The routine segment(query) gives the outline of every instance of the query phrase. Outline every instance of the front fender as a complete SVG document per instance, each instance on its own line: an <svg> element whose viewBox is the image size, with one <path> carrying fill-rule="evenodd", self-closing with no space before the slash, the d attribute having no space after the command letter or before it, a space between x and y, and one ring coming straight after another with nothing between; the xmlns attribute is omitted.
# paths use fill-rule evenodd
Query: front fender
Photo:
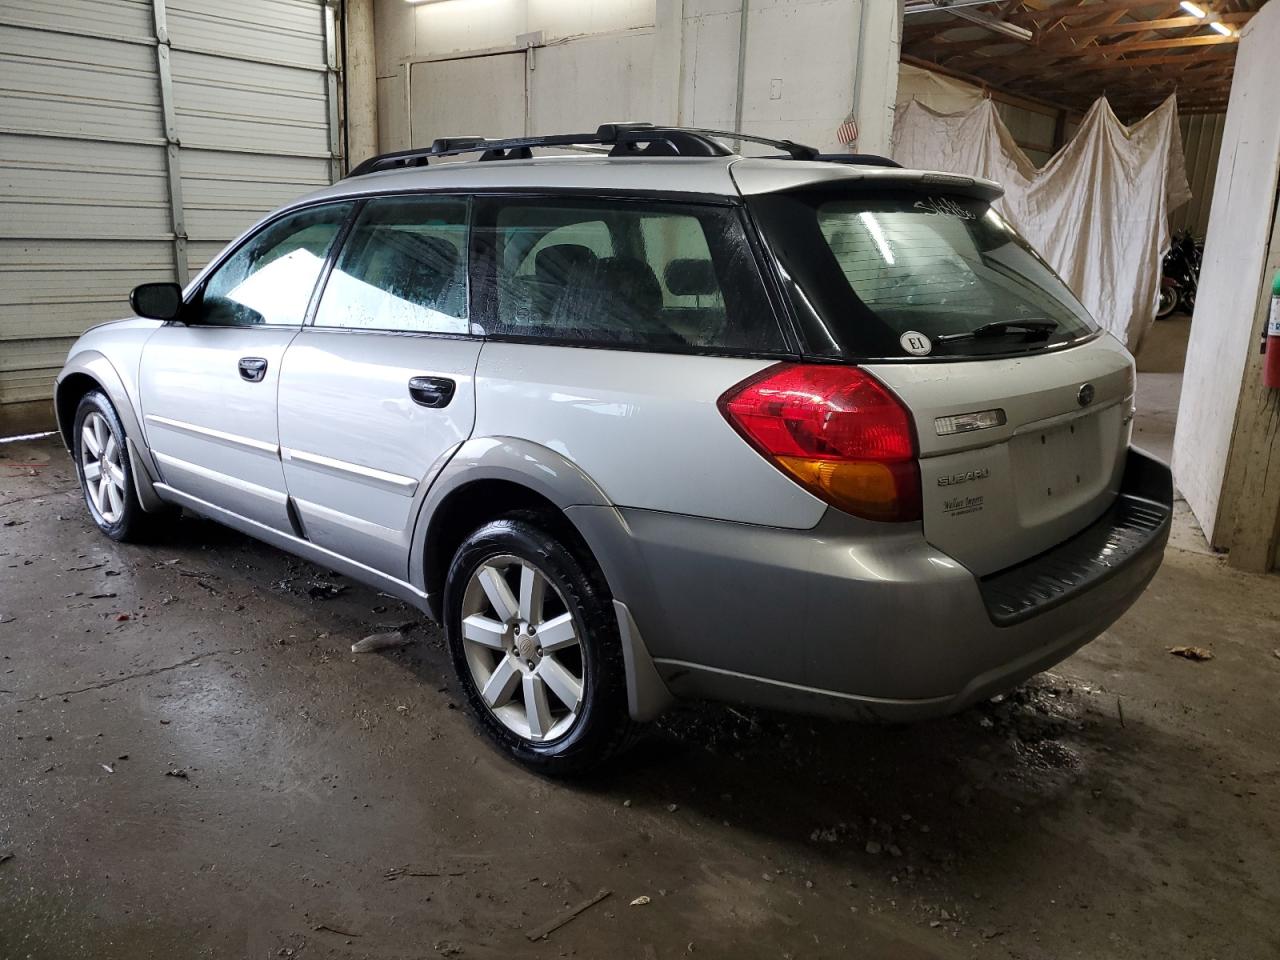
<svg viewBox="0 0 1280 960"><path fill-rule="evenodd" d="M152 511L162 508L162 503L152 487L155 479L160 476L141 425L140 410L119 371L103 353L90 349L81 349L71 355L55 380L55 410L59 431L67 448L71 449L71 431L73 426L74 408L66 416L61 396L69 379L78 376L88 376L101 388L113 405L125 429L128 454L131 460L137 493L144 510Z"/></svg>

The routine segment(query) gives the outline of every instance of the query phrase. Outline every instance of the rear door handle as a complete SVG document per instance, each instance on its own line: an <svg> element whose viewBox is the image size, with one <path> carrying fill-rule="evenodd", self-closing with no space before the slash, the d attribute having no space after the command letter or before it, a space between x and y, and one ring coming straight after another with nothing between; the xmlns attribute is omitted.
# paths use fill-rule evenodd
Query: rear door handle
<svg viewBox="0 0 1280 960"><path fill-rule="evenodd" d="M245 380L251 382L259 382L263 380L268 366L267 360L262 358L247 357L240 359L238 365L240 376Z"/></svg>
<svg viewBox="0 0 1280 960"><path fill-rule="evenodd" d="M409 394L415 403L430 408L444 408L450 403L456 390L456 382L452 379L440 377L420 376L411 378L408 385Z"/></svg>

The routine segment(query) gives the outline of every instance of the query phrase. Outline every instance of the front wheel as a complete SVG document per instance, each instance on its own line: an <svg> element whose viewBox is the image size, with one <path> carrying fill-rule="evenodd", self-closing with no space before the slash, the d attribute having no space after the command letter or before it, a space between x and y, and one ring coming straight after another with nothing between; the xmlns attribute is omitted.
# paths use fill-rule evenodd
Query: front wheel
<svg viewBox="0 0 1280 960"><path fill-rule="evenodd" d="M447 636L454 665L471 706L490 738L519 761L546 774L577 774L602 763L626 745L633 727L627 712L625 673L616 619L604 580L581 544L567 544L536 523L520 518L504 518L488 523L466 538L456 553L446 581L444 603Z"/></svg>
<svg viewBox="0 0 1280 960"><path fill-rule="evenodd" d="M105 394L96 389L85 394L78 405L73 427L73 455L89 514L100 530L114 541L134 541L146 539L154 532L157 516L144 512L137 498L132 469L127 450L125 430L116 411Z"/></svg>
<svg viewBox="0 0 1280 960"><path fill-rule="evenodd" d="M1156 319L1162 319L1172 314L1179 304L1179 295L1177 287L1170 283L1162 283L1160 287L1156 312Z"/></svg>

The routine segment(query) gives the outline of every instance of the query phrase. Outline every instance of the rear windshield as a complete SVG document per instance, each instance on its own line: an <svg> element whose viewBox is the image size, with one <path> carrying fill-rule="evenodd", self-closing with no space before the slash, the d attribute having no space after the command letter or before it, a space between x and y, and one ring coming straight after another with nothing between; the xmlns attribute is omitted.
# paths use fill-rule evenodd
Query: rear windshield
<svg viewBox="0 0 1280 960"><path fill-rule="evenodd" d="M846 189L772 194L753 198L749 203L788 283L813 353L869 359L921 356L989 356L1042 350L1078 340L1097 330L1085 309L1052 270L987 202L974 198L911 192L854 192Z"/></svg>

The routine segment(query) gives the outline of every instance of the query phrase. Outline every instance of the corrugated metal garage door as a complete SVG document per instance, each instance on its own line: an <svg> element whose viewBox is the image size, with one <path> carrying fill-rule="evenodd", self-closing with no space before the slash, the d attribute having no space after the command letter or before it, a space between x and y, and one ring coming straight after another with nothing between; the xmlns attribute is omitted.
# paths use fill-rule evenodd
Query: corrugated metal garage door
<svg viewBox="0 0 1280 960"><path fill-rule="evenodd" d="M329 182L336 169L336 74L332 69L333 12L318 0L23 0L0 1L0 404L46 399L72 339L90 325L127 314L127 291L145 280L185 279L254 219L289 198Z"/></svg>

